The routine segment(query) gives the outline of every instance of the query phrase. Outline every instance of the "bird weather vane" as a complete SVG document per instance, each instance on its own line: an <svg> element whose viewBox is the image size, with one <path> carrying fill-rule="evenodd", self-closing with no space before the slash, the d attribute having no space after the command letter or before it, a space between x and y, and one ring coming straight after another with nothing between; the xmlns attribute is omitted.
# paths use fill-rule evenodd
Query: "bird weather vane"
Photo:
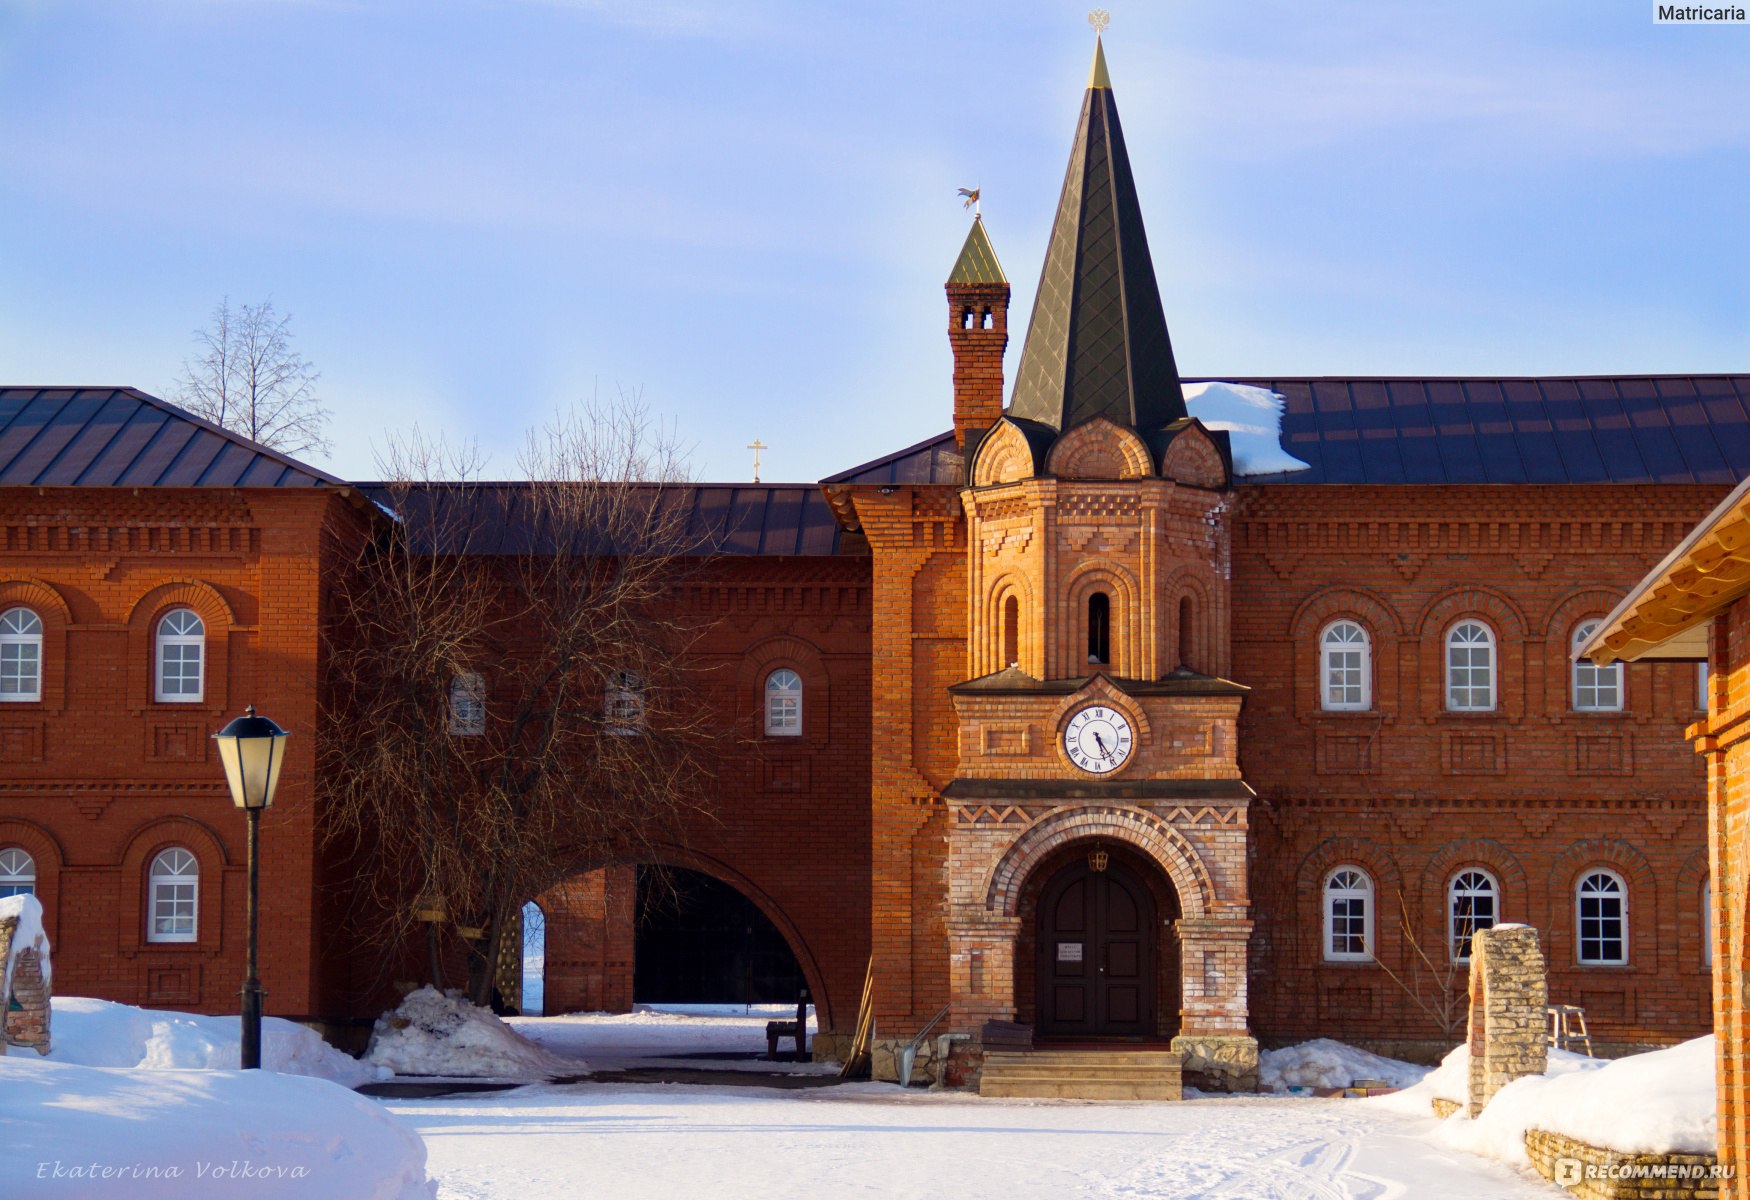
<svg viewBox="0 0 1750 1200"><path fill-rule="evenodd" d="M1102 8L1098 8L1090 11L1088 15L1088 23L1097 36L1103 33L1110 23L1111 18L1109 11Z"/></svg>
<svg viewBox="0 0 1750 1200"><path fill-rule="evenodd" d="M761 453L768 448L760 439L757 438L745 447L754 452L753 475L753 481L756 485L761 482L760 475Z"/></svg>
<svg viewBox="0 0 1750 1200"><path fill-rule="evenodd" d="M964 197L963 208L970 208L975 210L975 216L982 216L980 204L981 189L976 186L970 189L964 187L957 189L957 195Z"/></svg>

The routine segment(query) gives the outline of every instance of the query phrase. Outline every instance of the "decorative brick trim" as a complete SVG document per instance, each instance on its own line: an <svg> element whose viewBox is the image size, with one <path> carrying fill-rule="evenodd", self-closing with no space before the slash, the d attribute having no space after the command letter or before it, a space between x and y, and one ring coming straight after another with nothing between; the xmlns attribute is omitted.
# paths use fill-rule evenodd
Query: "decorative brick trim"
<svg viewBox="0 0 1750 1200"><path fill-rule="evenodd" d="M1168 875L1180 899L1184 918L1207 917L1215 900L1214 884L1197 850L1180 833L1151 812L1129 807L1085 806L1053 813L1020 835L997 862L984 889L986 910L1013 918L1018 911L1024 884L1039 864L1059 848L1072 842L1102 838L1122 842L1143 851Z"/></svg>

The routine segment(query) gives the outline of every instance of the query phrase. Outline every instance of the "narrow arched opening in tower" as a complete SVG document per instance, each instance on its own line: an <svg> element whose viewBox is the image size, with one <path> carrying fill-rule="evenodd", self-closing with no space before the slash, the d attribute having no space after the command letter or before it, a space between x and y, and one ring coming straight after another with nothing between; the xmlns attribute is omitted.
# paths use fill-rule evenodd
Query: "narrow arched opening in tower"
<svg viewBox="0 0 1750 1200"><path fill-rule="evenodd" d="M1005 598L1002 609L1002 667L1014 667L1018 665L1019 621L1019 608L1018 597L1012 594Z"/></svg>
<svg viewBox="0 0 1750 1200"><path fill-rule="evenodd" d="M1104 666L1110 664L1110 598L1106 593L1096 591L1089 596L1087 616L1088 644L1088 663L1092 666Z"/></svg>
<svg viewBox="0 0 1750 1200"><path fill-rule="evenodd" d="M1180 599L1178 611L1178 666L1186 670L1197 670L1195 658L1195 622L1196 616L1194 599L1190 596L1184 596Z"/></svg>

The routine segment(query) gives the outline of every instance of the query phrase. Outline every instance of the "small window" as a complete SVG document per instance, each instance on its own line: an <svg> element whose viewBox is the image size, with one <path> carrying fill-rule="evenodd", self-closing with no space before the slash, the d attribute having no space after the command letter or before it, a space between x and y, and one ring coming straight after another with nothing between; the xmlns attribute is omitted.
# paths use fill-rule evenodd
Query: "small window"
<svg viewBox="0 0 1750 1200"><path fill-rule="evenodd" d="M0 614L0 702L25 702L40 701L42 697L42 623L37 614L27 608L17 607Z"/></svg>
<svg viewBox="0 0 1750 1200"><path fill-rule="evenodd" d="M155 699L160 702L198 702L202 700L205 632L201 618L190 609L176 609L159 621L156 639L157 668L156 673Z"/></svg>
<svg viewBox="0 0 1750 1200"><path fill-rule="evenodd" d="M1572 706L1577 711L1619 711L1622 707L1622 667L1619 662L1606 666L1599 666L1585 659L1575 659L1572 665ZM1572 646L1575 653L1599 626L1599 621L1593 620L1581 624L1574 630Z"/></svg>
<svg viewBox="0 0 1750 1200"><path fill-rule="evenodd" d="M1619 965L1627 962L1626 943L1626 887L1621 878L1612 871L1593 870L1582 877L1576 890L1576 905L1579 963L1591 965Z"/></svg>
<svg viewBox="0 0 1750 1200"><path fill-rule="evenodd" d="M1489 711L1495 709L1495 648L1493 632L1485 625L1476 621L1465 621L1453 627L1447 635L1446 648L1447 709L1454 711Z"/></svg>
<svg viewBox="0 0 1750 1200"><path fill-rule="evenodd" d="M1195 650L1195 623L1196 617L1195 604L1191 596L1185 596L1180 599L1178 610L1178 663L1180 668L1189 671L1197 670L1193 662Z"/></svg>
<svg viewBox="0 0 1750 1200"><path fill-rule="evenodd" d="M1709 689L1710 667L1708 661L1697 662L1697 684L1696 707L1699 711L1707 711L1709 707Z"/></svg>
<svg viewBox="0 0 1750 1200"><path fill-rule="evenodd" d="M18 895L30 895L36 892L36 869L33 857L21 848L10 847L0 851L0 899Z"/></svg>
<svg viewBox="0 0 1750 1200"><path fill-rule="evenodd" d="M1342 620L1327 627L1321 637L1321 704L1325 710L1365 710L1370 708L1370 643L1366 631L1354 621Z"/></svg>
<svg viewBox="0 0 1750 1200"><path fill-rule="evenodd" d="M1089 665L1106 665L1110 663L1110 598L1105 592L1094 592L1089 598L1087 607L1088 661Z"/></svg>
<svg viewBox="0 0 1750 1200"><path fill-rule="evenodd" d="M1018 667L1019 617L1018 597L1012 594L1005 598L1002 609L1002 638L1003 654L1002 663L1004 667Z"/></svg>
<svg viewBox="0 0 1750 1200"><path fill-rule="evenodd" d="M1373 885L1366 873L1355 867L1340 867L1332 872L1325 883L1324 895L1325 959L1335 961L1365 961L1372 959L1373 907Z"/></svg>
<svg viewBox="0 0 1750 1200"><path fill-rule="evenodd" d="M148 942L194 942L197 938L197 907L199 884L198 862L192 853L180 847L172 847L161 852L152 860L149 873L150 904Z"/></svg>
<svg viewBox="0 0 1750 1200"><path fill-rule="evenodd" d="M784 668L769 673L765 683L765 731L768 736L799 736L802 732L802 681L795 670Z"/></svg>
<svg viewBox="0 0 1750 1200"><path fill-rule="evenodd" d="M1702 881L1700 892L1700 911L1702 919L1702 963L1704 967L1712 968L1714 953L1714 917L1710 877Z"/></svg>
<svg viewBox="0 0 1750 1200"><path fill-rule="evenodd" d="M1488 872L1477 869L1461 871L1452 881L1449 890L1449 943L1452 960L1460 962L1468 961L1471 955L1472 936L1475 931L1494 927L1498 919L1499 888L1496 881Z"/></svg>
<svg viewBox="0 0 1750 1200"><path fill-rule="evenodd" d="M646 686L644 678L637 672L622 670L611 673L604 689L604 723L607 732L619 736L635 735L641 732L646 714Z"/></svg>
<svg viewBox="0 0 1750 1200"><path fill-rule="evenodd" d="M480 736L484 734L486 714L486 692L483 676L477 672L459 672L453 677L450 689L448 730L454 736Z"/></svg>

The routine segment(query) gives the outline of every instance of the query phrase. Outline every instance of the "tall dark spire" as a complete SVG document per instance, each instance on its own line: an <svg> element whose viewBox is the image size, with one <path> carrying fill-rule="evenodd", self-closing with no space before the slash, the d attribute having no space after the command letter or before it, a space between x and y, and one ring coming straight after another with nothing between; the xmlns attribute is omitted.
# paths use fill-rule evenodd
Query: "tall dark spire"
<svg viewBox="0 0 1750 1200"><path fill-rule="evenodd" d="M1097 39L1095 57L1011 399L1010 416L1034 420L1060 430L1097 415L1147 431L1187 415L1103 51Z"/></svg>

